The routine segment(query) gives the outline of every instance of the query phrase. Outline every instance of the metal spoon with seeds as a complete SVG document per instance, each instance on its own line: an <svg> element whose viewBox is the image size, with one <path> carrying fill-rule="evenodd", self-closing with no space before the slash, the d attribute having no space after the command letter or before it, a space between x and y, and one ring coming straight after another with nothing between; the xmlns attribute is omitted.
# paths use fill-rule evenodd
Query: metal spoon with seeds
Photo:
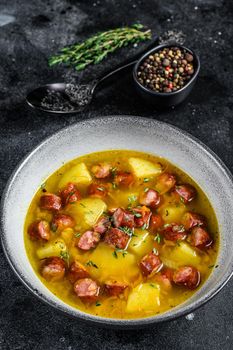
<svg viewBox="0 0 233 350"><path fill-rule="evenodd" d="M95 80L87 84L58 83L48 84L40 87L30 92L25 99L28 105L36 109L46 112L61 114L77 113L83 111L91 102L98 89L102 87L102 84L115 75L131 67L136 64L138 59L146 52L158 44L158 38L156 35L153 40L144 50L140 52L132 59L126 61L113 70L105 74L97 80Z"/></svg>
<svg viewBox="0 0 233 350"><path fill-rule="evenodd" d="M99 79L87 84L82 84L78 85L69 83L58 83L48 84L40 87L32 91L27 95L26 100L29 106L41 110L45 112L66 114L69 113L76 113L81 111L85 108L90 104L98 86L98 88L108 79L117 73L134 65L137 61L133 60L125 64L106 74Z"/></svg>

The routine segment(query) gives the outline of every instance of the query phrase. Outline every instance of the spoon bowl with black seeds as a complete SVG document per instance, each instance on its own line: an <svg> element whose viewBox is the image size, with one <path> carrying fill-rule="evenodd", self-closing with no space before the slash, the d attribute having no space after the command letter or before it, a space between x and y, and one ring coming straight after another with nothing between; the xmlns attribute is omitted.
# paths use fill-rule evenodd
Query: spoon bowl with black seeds
<svg viewBox="0 0 233 350"><path fill-rule="evenodd" d="M175 43L168 44L162 44L151 50L141 57L135 66L133 72L133 77L137 90L146 101L159 107L168 107L177 105L185 100L193 88L200 70L200 61L198 57L193 51L182 45Z"/></svg>

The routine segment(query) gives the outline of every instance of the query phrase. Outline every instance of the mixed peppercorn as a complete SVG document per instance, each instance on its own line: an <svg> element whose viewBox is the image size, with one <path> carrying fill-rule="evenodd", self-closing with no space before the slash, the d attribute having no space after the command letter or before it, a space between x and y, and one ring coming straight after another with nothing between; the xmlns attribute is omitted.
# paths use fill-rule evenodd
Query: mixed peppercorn
<svg viewBox="0 0 233 350"><path fill-rule="evenodd" d="M182 88L191 78L194 74L193 55L184 49L177 47L166 47L148 56L145 60L139 67L137 74L137 78L140 83L144 86L156 92L165 93L173 92L178 90Z"/></svg>

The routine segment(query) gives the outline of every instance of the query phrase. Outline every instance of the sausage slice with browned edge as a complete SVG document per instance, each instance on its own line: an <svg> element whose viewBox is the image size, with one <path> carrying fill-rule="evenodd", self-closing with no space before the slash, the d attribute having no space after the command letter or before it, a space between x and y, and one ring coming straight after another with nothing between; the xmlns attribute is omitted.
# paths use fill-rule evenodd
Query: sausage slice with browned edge
<svg viewBox="0 0 233 350"><path fill-rule="evenodd" d="M75 225L75 221L74 220L71 216L64 214L55 214L52 220L51 225L52 231L59 231L59 232L67 228L71 228Z"/></svg>
<svg viewBox="0 0 233 350"><path fill-rule="evenodd" d="M65 273L65 264L64 260L59 257L50 257L45 260L42 265L41 272L42 276L48 281L54 282L55 281L61 280L64 277Z"/></svg>
<svg viewBox="0 0 233 350"><path fill-rule="evenodd" d="M163 266L163 264L158 255L153 252L150 252L150 253L143 257L141 261L140 262L140 267L143 275L146 276L151 276L155 273L159 271L160 271Z"/></svg>
<svg viewBox="0 0 233 350"><path fill-rule="evenodd" d="M72 183L68 183L66 187L61 191L60 190L60 194L62 201L62 205L64 206L71 203L71 204L76 202L77 201L81 199L81 194L79 190L77 189L76 185Z"/></svg>
<svg viewBox="0 0 233 350"><path fill-rule="evenodd" d="M50 231L50 227L49 223L45 220L37 220L30 225L28 229L28 233L32 241L33 240L43 240L47 241L49 240L51 236Z"/></svg>
<svg viewBox="0 0 233 350"><path fill-rule="evenodd" d="M125 210L121 208L117 208L119 209L116 209L112 216L112 220L113 224L116 228L121 227L125 227L133 228L135 223L134 220L134 215L128 211Z"/></svg>
<svg viewBox="0 0 233 350"><path fill-rule="evenodd" d="M201 278L200 277L200 273L195 267L189 266L183 266L176 270L173 275L173 282L178 285L183 285L190 289L194 289L197 288L200 283Z"/></svg>
<svg viewBox="0 0 233 350"><path fill-rule="evenodd" d="M61 208L62 204L61 197L58 196L54 194L50 193L46 193L46 194L41 196L40 199L40 204L39 204L41 209L49 210L54 211L59 211Z"/></svg>
<svg viewBox="0 0 233 350"><path fill-rule="evenodd" d="M89 250L96 247L96 246L100 240L100 235L99 233L94 231L89 230L85 232L84 232L80 238L77 244L75 245L79 248L83 250Z"/></svg>
<svg viewBox="0 0 233 350"><path fill-rule="evenodd" d="M157 191L156 191L152 189L148 189L146 192L144 191L140 194L139 201L140 204L143 205L153 208L154 208L158 207L161 201L161 198Z"/></svg>
<svg viewBox="0 0 233 350"><path fill-rule="evenodd" d="M126 248L129 241L130 237L128 234L117 228L110 228L106 233L104 239L105 242L114 248L123 249L125 249Z"/></svg>
<svg viewBox="0 0 233 350"><path fill-rule="evenodd" d="M76 259L70 266L68 273L68 278L71 283L75 283L78 279L82 279L88 277L89 275L88 271L87 270L84 266L84 265L79 262Z"/></svg>
<svg viewBox="0 0 233 350"><path fill-rule="evenodd" d="M108 281L106 282L105 283L105 289L110 296L117 296L123 293L124 291L128 286L124 284L120 283L116 281Z"/></svg>
<svg viewBox="0 0 233 350"><path fill-rule="evenodd" d="M81 279L75 282L74 286L74 290L77 296L86 302L95 302L97 299L99 295L100 288L95 281L89 278L83 278L85 279Z"/></svg>

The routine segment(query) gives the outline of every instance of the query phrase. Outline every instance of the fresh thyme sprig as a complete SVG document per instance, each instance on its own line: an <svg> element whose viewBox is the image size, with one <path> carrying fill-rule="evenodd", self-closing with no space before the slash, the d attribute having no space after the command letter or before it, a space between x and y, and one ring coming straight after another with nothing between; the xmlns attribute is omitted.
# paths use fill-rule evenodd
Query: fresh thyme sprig
<svg viewBox="0 0 233 350"><path fill-rule="evenodd" d="M120 48L128 45L131 43L137 43L151 38L151 30L142 31L143 25L139 24L135 24L129 27L118 28L103 32L99 33L80 43L75 44L61 49L60 53L49 58L49 65L51 66L63 63L70 66L74 66L77 71L82 70L91 64L97 64L103 60L107 55L115 51Z"/></svg>

